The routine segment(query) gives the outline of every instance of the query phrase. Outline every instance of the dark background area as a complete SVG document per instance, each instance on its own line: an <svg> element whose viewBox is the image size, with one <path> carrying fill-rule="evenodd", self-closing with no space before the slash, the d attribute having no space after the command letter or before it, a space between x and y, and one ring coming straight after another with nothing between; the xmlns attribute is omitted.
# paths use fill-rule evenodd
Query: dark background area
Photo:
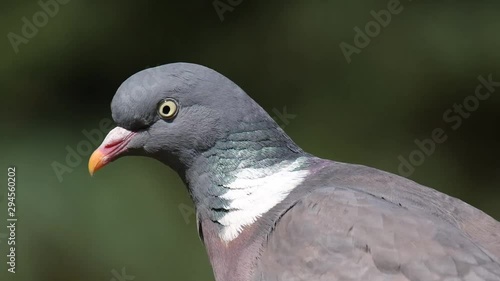
<svg viewBox="0 0 500 281"><path fill-rule="evenodd" d="M369 12L385 9L390 1L242 1L220 19L212 1L96 1L72 0L65 4L25 43L20 44L16 53L8 34L22 35L23 16L33 23L33 14L43 11L37 1L7 1L0 3L0 34L4 35L0 45L1 138L2 186L0 193L0 280L47 281L112 281L123 269L136 280L214 280L204 249L197 236L195 219L186 189L170 169L151 159L129 157L114 163L93 177L88 176L87 161L91 151L79 154L68 167L67 154L89 140L82 131L100 130L99 121L110 116L110 102L117 88L127 77L145 68L178 61L199 63L217 70L237 83L283 125L286 132L305 150L318 156L344 162L359 163L398 174L399 154L406 159L417 147L414 141L430 138L434 128L442 128L448 136L408 178L464 200L496 218L500 219L500 137L498 133L500 117L500 88L477 106L455 131L442 117L445 112L474 94L480 75L500 82L500 3L496 1L447 1L401 0L402 10L363 48L347 62L339 46L342 41L354 46L355 26L362 28L374 18ZM6 271L7 168L11 165L17 166L17 263L15 276ZM58 177L54 169L55 161L71 169ZM276 112L284 112L295 116L282 121Z"/></svg>

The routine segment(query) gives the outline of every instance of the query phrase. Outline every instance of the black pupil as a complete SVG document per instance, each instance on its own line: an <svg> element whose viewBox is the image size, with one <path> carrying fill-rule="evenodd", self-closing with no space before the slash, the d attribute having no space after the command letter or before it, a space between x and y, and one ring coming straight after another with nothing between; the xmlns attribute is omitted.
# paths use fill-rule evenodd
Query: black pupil
<svg viewBox="0 0 500 281"><path fill-rule="evenodd" d="M170 110L170 106L164 106L162 109L162 114L167 115L168 115L171 109Z"/></svg>

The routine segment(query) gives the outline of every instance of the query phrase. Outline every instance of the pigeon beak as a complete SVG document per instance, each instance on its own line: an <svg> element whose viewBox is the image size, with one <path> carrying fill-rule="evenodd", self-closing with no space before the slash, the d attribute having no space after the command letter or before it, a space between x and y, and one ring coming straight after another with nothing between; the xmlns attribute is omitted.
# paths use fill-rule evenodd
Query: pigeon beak
<svg viewBox="0 0 500 281"><path fill-rule="evenodd" d="M127 151L128 147L127 146L133 137L136 133L125 129L120 127L116 127L108 133L102 144L94 151L89 160L88 166L90 175L92 175L100 169L112 161L118 158L123 152Z"/></svg>

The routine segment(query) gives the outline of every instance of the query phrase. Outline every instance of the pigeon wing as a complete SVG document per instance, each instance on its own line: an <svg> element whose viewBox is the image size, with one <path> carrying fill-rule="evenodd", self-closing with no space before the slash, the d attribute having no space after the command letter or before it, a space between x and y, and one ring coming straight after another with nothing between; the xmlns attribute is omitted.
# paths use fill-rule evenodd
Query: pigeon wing
<svg viewBox="0 0 500 281"><path fill-rule="evenodd" d="M256 270L259 280L281 280L285 281L304 280L310 281L323 280L334 281L338 280L401 281L431 281L435 280L452 281L500 281L500 266L491 255L484 251L457 227L428 213L415 211L363 192L340 188L317 189L301 199L282 216L269 236Z"/></svg>

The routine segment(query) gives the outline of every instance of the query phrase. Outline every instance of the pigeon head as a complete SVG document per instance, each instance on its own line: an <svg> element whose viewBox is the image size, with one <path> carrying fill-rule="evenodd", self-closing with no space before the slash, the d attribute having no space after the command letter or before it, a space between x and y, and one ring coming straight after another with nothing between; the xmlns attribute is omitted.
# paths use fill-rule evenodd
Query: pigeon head
<svg viewBox="0 0 500 281"><path fill-rule="evenodd" d="M94 152L89 162L89 170L91 174L112 161L127 155L135 155L152 157L161 161L182 174L203 154L217 146L231 149L228 144L246 141L261 141L261 147L270 142L286 144L291 141L268 114L239 87L227 78L215 71L200 65L184 63L173 63L140 71L129 78L119 87L111 103L112 116L117 126L108 135L100 147Z"/></svg>

